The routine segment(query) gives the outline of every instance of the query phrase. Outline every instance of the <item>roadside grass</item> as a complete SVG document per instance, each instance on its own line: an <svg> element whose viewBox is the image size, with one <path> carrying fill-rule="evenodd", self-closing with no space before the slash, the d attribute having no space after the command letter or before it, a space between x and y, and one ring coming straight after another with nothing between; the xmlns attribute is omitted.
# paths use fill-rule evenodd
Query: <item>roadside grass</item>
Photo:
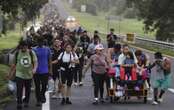
<svg viewBox="0 0 174 110"><path fill-rule="evenodd" d="M78 11L72 8L71 7L67 2L64 2L64 5L67 11L73 16L75 16L78 21L82 27L83 27L90 32L94 32L92 31L97 30L101 33L108 33L108 31L110 28L114 28L115 29L115 33L119 34L134 33L139 36L141 37L145 37L146 35L146 38L154 39L155 34L153 33L145 34L143 30L144 25L143 22L136 19L122 19L121 21L117 20L111 20L108 28L108 20L106 20L107 13L99 13L98 16L96 16L90 15L92 14L78 12Z"/></svg>
<svg viewBox="0 0 174 110"><path fill-rule="evenodd" d="M6 87L7 81L5 77L7 74L8 69L9 71L9 67L4 65L0 64L0 110L2 109L5 104L11 100L11 95L10 97L7 93L7 85Z"/></svg>

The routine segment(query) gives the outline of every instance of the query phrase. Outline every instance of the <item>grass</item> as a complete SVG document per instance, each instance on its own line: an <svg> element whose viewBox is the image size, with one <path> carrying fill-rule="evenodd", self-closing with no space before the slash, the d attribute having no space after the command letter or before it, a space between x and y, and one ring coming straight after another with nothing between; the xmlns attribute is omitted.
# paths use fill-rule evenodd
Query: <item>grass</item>
<svg viewBox="0 0 174 110"><path fill-rule="evenodd" d="M19 26L17 26L17 29L13 31L8 31L6 35L7 36L0 37L0 53L3 51L1 50L8 49L16 47L21 36L20 35ZM4 65L0 64L0 110L1 110L6 103L11 100L11 95L10 97L7 93L7 86L6 88L7 80L5 78L6 75L9 70L9 67Z"/></svg>
<svg viewBox="0 0 174 110"><path fill-rule="evenodd" d="M131 44L131 45L139 47L145 49L155 52L159 51L160 52L164 54L165 55L173 56L174 58L174 52L171 50L167 49L163 49L159 47L155 46L157 47L154 47L146 45L135 44Z"/></svg>
<svg viewBox="0 0 174 110"><path fill-rule="evenodd" d="M0 37L0 51L4 50L2 49L7 49L12 48L17 46L18 42L21 37L20 33L17 29L16 31L8 31L6 36Z"/></svg>
<svg viewBox="0 0 174 110"><path fill-rule="evenodd" d="M0 63L0 109L2 109L2 108L7 102L11 100L11 96L7 95L7 89L6 85L7 81L5 78L6 74L7 74L7 70L9 70L9 67L4 65L1 65Z"/></svg>
<svg viewBox="0 0 174 110"><path fill-rule="evenodd" d="M97 29L98 30L102 33L106 33L108 32L108 20L106 20L107 13L99 13L99 15L98 16L94 16L90 14L86 13L82 13L77 11L69 6L67 2L64 2L64 5L66 9L71 15L75 16L80 24L81 25L86 29L91 32L92 32ZM116 32L116 33L121 34L131 33L135 33L140 36L142 37L147 36L151 36L145 38L149 38L153 39L154 33L146 34L144 33L143 29L144 25L142 21L139 21L135 19L123 19L119 22L118 20L111 20L109 24L110 24L109 28L114 28ZM120 26L120 31L119 29Z"/></svg>

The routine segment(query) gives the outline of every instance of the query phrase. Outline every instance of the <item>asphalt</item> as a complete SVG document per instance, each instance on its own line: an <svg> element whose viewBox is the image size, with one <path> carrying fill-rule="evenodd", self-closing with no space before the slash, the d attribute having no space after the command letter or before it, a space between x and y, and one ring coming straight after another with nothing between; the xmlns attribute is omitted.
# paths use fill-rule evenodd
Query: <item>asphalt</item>
<svg viewBox="0 0 174 110"><path fill-rule="evenodd" d="M167 91L164 97L164 102L156 106L152 105L151 102L153 101L148 101L146 105L145 103L144 105L143 100L139 100L135 97L136 98L132 98L128 101L121 100L120 102L113 104L107 102L103 104L95 105L92 104L93 98L93 88L91 78L89 70L88 73L85 78L84 81L84 86L80 87L76 87L72 86L72 95L71 100L73 104L71 105L60 105L60 99L51 99L50 97L48 107L50 109L46 109L47 110L117 110L115 109L120 110L173 110L174 104L173 106L174 98L174 93L170 92L172 91ZM69 13L65 10L61 1L62 0L52 0L56 5L59 9L59 12L62 18L67 18L69 15ZM32 93L30 103L30 107L26 109L26 108L23 110L46 110L44 109L45 108L35 106L36 100L34 94L35 93ZM16 110L16 103L15 98L12 102L8 103L4 110ZM146 52L149 55L150 61L153 61L153 54ZM170 88L174 88L174 76L172 76L172 87ZM174 71L174 63L172 63L172 74ZM174 62L174 60L172 57L171 61Z"/></svg>

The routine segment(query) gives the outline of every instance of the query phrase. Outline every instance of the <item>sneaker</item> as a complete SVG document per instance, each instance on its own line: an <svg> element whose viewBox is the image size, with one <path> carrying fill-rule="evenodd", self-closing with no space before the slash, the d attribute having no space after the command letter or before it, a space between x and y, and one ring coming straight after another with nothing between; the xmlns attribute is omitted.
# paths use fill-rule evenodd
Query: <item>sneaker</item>
<svg viewBox="0 0 174 110"><path fill-rule="evenodd" d="M74 86L78 86L78 83L74 83Z"/></svg>
<svg viewBox="0 0 174 110"><path fill-rule="evenodd" d="M66 104L72 104L72 103L69 99L68 97L66 100Z"/></svg>
<svg viewBox="0 0 174 110"><path fill-rule="evenodd" d="M63 98L61 92L59 92L58 95L58 99L62 99Z"/></svg>
<svg viewBox="0 0 174 110"><path fill-rule="evenodd" d="M41 103L46 103L46 98L42 98L44 99L41 99Z"/></svg>
<svg viewBox="0 0 174 110"><path fill-rule="evenodd" d="M42 106L41 105L41 102L37 102L36 105L38 107Z"/></svg>
<svg viewBox="0 0 174 110"><path fill-rule="evenodd" d="M83 86L83 82L81 82L80 81L79 86Z"/></svg>
<svg viewBox="0 0 174 110"><path fill-rule="evenodd" d="M29 107L28 103L24 103L24 107L27 108Z"/></svg>
<svg viewBox="0 0 174 110"><path fill-rule="evenodd" d="M93 104L94 105L98 105L98 98L95 98Z"/></svg>
<svg viewBox="0 0 174 110"><path fill-rule="evenodd" d="M158 102L157 101L153 101L152 104L153 105L158 105Z"/></svg>
<svg viewBox="0 0 174 110"><path fill-rule="evenodd" d="M102 98L100 98L100 102L103 103L105 103L105 100Z"/></svg>
<svg viewBox="0 0 174 110"><path fill-rule="evenodd" d="M158 100L159 103L162 103L163 101L162 97L161 99L160 97Z"/></svg>
<svg viewBox="0 0 174 110"><path fill-rule="evenodd" d="M53 94L51 98L53 99L57 99L58 98L56 94Z"/></svg>
<svg viewBox="0 0 174 110"><path fill-rule="evenodd" d="M17 106L17 110L22 110L22 104L18 104Z"/></svg>
<svg viewBox="0 0 174 110"><path fill-rule="evenodd" d="M62 98L61 105L64 105L65 103L65 98Z"/></svg>

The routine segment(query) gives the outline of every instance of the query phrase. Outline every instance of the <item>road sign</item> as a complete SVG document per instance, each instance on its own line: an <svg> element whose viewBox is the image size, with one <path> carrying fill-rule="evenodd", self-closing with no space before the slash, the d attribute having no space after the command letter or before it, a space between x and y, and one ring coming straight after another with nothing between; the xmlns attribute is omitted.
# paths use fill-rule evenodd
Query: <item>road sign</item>
<svg viewBox="0 0 174 110"><path fill-rule="evenodd" d="M81 5L81 12L86 12L86 5Z"/></svg>
<svg viewBox="0 0 174 110"><path fill-rule="evenodd" d="M133 33L127 33L126 36L126 41L129 43L135 43L135 34Z"/></svg>

